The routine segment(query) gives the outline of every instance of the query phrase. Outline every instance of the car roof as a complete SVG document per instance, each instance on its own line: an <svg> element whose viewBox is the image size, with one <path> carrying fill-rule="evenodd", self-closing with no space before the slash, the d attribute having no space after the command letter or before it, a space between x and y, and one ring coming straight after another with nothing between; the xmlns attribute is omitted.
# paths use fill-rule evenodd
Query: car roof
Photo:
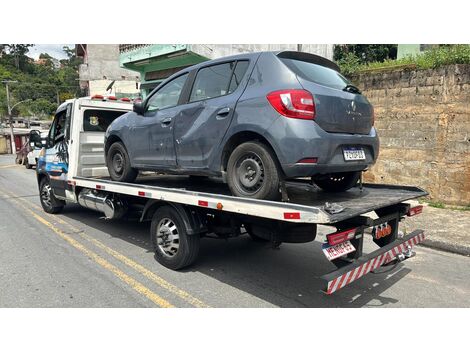
<svg viewBox="0 0 470 352"><path fill-rule="evenodd" d="M169 81L179 76L195 70L197 70L203 67L210 66L219 63L230 61L252 59L256 59L263 54L271 54L283 58L290 58L303 60L324 66L339 72L339 67L333 62L321 56L305 52L284 50L282 51L265 51L245 53L223 57L202 62L185 68L177 72L165 79L156 87L152 91L152 92Z"/></svg>

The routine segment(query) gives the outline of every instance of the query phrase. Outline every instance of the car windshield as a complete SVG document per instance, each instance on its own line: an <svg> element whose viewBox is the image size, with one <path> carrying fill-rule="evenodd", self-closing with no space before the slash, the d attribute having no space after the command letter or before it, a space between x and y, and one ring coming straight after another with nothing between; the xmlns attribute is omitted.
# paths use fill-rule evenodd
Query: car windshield
<svg viewBox="0 0 470 352"><path fill-rule="evenodd" d="M308 62L290 58L280 58L281 61L292 71L299 76L303 78L318 84L337 89L343 89L351 84L345 77L338 72L332 69L316 64Z"/></svg>

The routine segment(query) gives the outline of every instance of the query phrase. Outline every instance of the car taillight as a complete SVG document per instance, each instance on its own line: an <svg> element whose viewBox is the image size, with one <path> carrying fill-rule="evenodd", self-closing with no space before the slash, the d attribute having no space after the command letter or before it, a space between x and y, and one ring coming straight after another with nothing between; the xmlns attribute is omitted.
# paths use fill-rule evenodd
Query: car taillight
<svg viewBox="0 0 470 352"><path fill-rule="evenodd" d="M335 245L346 241L355 238L356 228L355 228L347 230L326 235L329 244L331 245Z"/></svg>
<svg viewBox="0 0 470 352"><path fill-rule="evenodd" d="M267 95L268 100L275 110L284 116L291 118L305 119L312 120L315 118L315 106L313 97L311 93L305 90L289 89L291 90L281 90L272 92Z"/></svg>
<svg viewBox="0 0 470 352"><path fill-rule="evenodd" d="M423 206L421 205L420 205L410 208L407 214L409 216L413 216L419 214L421 214L423 210Z"/></svg>

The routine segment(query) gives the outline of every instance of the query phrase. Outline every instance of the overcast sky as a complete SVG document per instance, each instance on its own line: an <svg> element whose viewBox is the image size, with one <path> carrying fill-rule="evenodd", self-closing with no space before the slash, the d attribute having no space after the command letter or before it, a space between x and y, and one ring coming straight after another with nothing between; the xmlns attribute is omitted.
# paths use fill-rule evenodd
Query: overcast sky
<svg viewBox="0 0 470 352"><path fill-rule="evenodd" d="M70 48L74 48L75 44L37 44L30 48L29 49L29 53L28 51L27 55L35 59L39 59L38 58L41 53L46 53L55 58L60 60L66 58L66 56L62 49L63 46L69 46Z"/></svg>

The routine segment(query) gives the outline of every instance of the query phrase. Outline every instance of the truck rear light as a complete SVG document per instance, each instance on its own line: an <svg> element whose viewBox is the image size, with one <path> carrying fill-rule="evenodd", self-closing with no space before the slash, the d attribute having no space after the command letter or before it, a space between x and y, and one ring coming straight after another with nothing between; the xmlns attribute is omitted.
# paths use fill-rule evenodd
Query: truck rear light
<svg viewBox="0 0 470 352"><path fill-rule="evenodd" d="M316 164L318 160L318 158L311 157L309 158L304 158L298 161L297 160L297 164Z"/></svg>
<svg viewBox="0 0 470 352"><path fill-rule="evenodd" d="M421 205L420 205L410 208L407 214L409 216L413 216L419 214L421 214L423 210L423 206Z"/></svg>
<svg viewBox="0 0 470 352"><path fill-rule="evenodd" d="M127 102L131 102L131 99L127 97L124 97L120 99L120 101Z"/></svg>
<svg viewBox="0 0 470 352"><path fill-rule="evenodd" d="M352 239L355 237L356 229L358 228L349 229L349 230L328 234L327 237L328 243L331 245L335 245Z"/></svg>
<svg viewBox="0 0 470 352"><path fill-rule="evenodd" d="M281 90L272 92L267 95L268 100L274 109L282 115L291 118L313 120L315 116L315 106L313 97L311 93L305 90L291 89L287 90Z"/></svg>
<svg viewBox="0 0 470 352"><path fill-rule="evenodd" d="M115 101L118 99L114 96L108 96L107 99L111 101Z"/></svg>

